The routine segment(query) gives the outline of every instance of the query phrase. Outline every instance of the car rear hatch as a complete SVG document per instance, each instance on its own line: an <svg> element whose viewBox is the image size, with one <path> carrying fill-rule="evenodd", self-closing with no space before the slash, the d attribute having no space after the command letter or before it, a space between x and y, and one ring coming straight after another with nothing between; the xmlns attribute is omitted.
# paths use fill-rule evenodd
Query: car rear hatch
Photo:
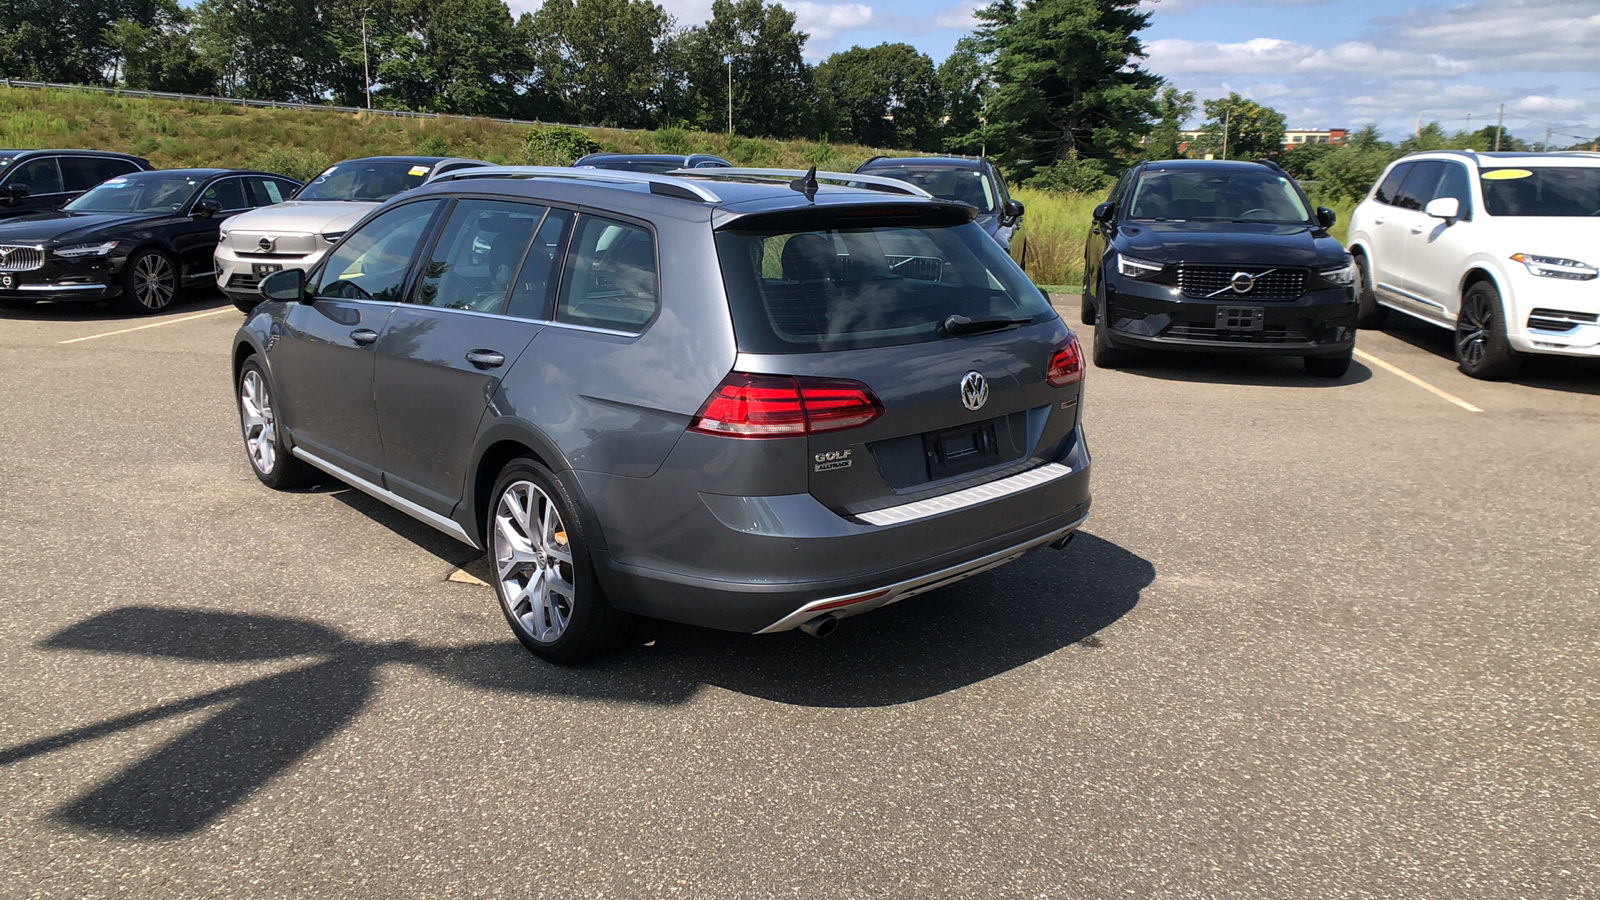
<svg viewBox="0 0 1600 900"><path fill-rule="evenodd" d="M718 232L718 245L740 348L737 372L793 378L809 414L814 396L855 405L836 418L811 416L806 436L809 492L837 514L874 521L872 514L1005 479L1042 467L1060 455L1076 423L1083 367L1076 339L1020 270L964 212L955 219L939 204L917 208L809 210L799 216L768 215L736 222Z"/></svg>

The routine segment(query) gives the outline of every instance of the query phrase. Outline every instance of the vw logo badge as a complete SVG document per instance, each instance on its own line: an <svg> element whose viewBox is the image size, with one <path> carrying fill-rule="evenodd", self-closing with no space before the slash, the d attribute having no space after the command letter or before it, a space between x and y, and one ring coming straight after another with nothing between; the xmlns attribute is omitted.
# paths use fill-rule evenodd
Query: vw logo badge
<svg viewBox="0 0 1600 900"><path fill-rule="evenodd" d="M1231 276L1230 284L1233 291L1238 294L1242 294L1247 293L1252 290L1255 284L1257 276L1247 272L1240 271Z"/></svg>
<svg viewBox="0 0 1600 900"><path fill-rule="evenodd" d="M989 387L985 378L982 374L976 371L969 371L962 379L960 383L960 391L963 404L967 409L975 411L981 409L985 404L989 395Z"/></svg>
<svg viewBox="0 0 1600 900"><path fill-rule="evenodd" d="M270 252L273 250L275 242L273 238L269 236L263 236L258 242L258 247L264 252Z"/></svg>

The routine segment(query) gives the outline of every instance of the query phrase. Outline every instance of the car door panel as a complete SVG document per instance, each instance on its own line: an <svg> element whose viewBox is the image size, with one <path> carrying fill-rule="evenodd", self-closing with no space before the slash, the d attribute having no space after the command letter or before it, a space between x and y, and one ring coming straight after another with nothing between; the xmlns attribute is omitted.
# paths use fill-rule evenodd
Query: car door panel
<svg viewBox="0 0 1600 900"><path fill-rule="evenodd" d="M1433 315L1453 321L1459 312L1461 263L1470 253L1469 241L1473 215L1469 174L1465 166L1450 162L1441 162L1437 181L1420 199L1424 206L1435 198L1450 197L1458 201L1459 216L1454 220L1446 220L1424 215L1409 231L1406 254L1406 280L1404 286L1408 293L1430 302Z"/></svg>
<svg viewBox="0 0 1600 900"><path fill-rule="evenodd" d="M281 337L267 354L272 362L284 416L296 445L375 484L381 483L382 446L378 430L372 390L375 356L372 342L362 343L368 332L375 338L382 333L394 309L394 304L342 299L318 299L312 302L291 304L284 317Z"/></svg>
<svg viewBox="0 0 1600 900"><path fill-rule="evenodd" d="M1379 186L1374 198L1376 200L1368 230L1371 276L1378 293L1384 300L1395 301L1401 297L1396 289L1403 285L1404 227L1397 214L1401 211L1394 203L1404 182L1414 168L1413 163L1402 163L1394 168Z"/></svg>

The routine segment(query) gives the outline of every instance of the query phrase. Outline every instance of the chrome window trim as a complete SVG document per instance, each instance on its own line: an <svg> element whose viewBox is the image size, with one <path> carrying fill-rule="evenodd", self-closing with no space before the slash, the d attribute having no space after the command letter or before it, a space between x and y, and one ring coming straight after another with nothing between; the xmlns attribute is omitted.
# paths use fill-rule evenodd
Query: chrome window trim
<svg viewBox="0 0 1600 900"><path fill-rule="evenodd" d="M927 499L857 514L854 518L882 527L900 525L960 510L1002 498L1061 479L1073 473L1072 467L1059 463L1048 463L1013 476Z"/></svg>

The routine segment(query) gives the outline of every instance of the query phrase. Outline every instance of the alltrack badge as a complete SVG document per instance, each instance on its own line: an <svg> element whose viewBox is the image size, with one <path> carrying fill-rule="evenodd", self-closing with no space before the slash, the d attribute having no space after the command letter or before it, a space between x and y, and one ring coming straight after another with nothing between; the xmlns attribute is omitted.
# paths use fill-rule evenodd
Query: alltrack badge
<svg viewBox="0 0 1600 900"><path fill-rule="evenodd" d="M989 387L985 378L982 374L976 371L969 371L962 379L959 386L962 402L967 409L977 411L985 405L989 395Z"/></svg>
<svg viewBox="0 0 1600 900"><path fill-rule="evenodd" d="M814 455L814 471L819 472L850 467L852 463L850 449L822 452Z"/></svg>

